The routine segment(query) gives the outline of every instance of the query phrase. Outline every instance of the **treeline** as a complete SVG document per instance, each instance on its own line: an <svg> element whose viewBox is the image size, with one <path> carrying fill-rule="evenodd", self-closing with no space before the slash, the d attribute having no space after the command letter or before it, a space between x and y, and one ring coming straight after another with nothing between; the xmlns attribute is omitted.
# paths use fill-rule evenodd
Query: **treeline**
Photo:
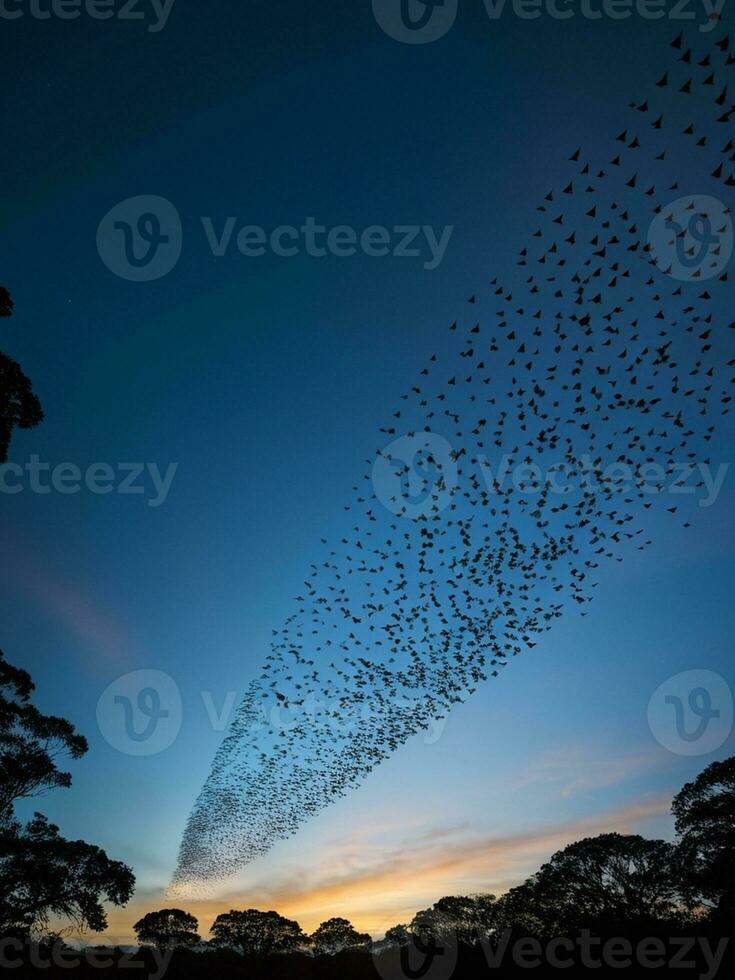
<svg viewBox="0 0 735 980"><path fill-rule="evenodd" d="M243 911L234 910L218 915L210 930L211 938L208 943L203 942L198 933L198 922L194 916L180 909L170 908L148 913L134 925L138 942L162 949L193 948L201 951L226 948L235 950L243 955L259 958L296 951L324 955L334 955L345 950L367 950L373 941L371 935L357 931L347 919L335 917L323 922L311 935L307 935L296 921L284 917L273 911L264 912L252 909Z"/></svg>
<svg viewBox="0 0 735 980"><path fill-rule="evenodd" d="M273 911L235 910L220 914L212 925L207 943L200 938L196 917L178 908L150 912L134 925L139 942L162 948L186 948L204 951L226 948L254 958L297 952L328 956L347 951L381 951L392 947L470 945L498 939L507 929L538 937L573 937L592 925L601 928L623 927L631 930L692 927L729 928L735 919L735 757L712 764L678 793L671 804L676 828L676 841L650 840L638 835L605 834L575 842L556 853L530 878L498 899L492 894L446 897L414 916L410 923L394 925L377 944L342 917L325 920L312 935L307 935L298 923Z"/></svg>
<svg viewBox="0 0 735 980"><path fill-rule="evenodd" d="M330 918L308 935L297 922L273 911L231 910L217 916L205 940L200 934L197 919L186 910L171 908L148 912L134 926L141 949L128 964L115 952L113 962L119 973L133 962L145 967L151 980L196 980L211 977L248 977L278 980L342 980L346 977L391 980L464 980L489 976L557 976L619 976L621 970L638 975L647 970L671 971L705 980L735 976L731 933L735 908L735 758L711 764L673 799L676 841L650 840L638 835L604 834L578 841L559 851L529 879L499 898L489 894L444 897L405 924L396 924L377 942L343 918ZM94 976L96 968L80 960L75 976Z"/></svg>

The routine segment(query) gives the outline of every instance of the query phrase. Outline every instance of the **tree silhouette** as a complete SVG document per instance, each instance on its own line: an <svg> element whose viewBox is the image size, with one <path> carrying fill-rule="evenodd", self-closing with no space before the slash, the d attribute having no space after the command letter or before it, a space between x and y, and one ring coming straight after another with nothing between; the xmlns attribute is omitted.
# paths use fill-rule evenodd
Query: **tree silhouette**
<svg viewBox="0 0 735 980"><path fill-rule="evenodd" d="M430 908L417 913L411 923L411 933L420 938L423 943L434 942L460 942L474 945L478 940L486 938L494 931L497 917L495 912L496 900L494 895L487 894L474 896L452 896L442 898Z"/></svg>
<svg viewBox="0 0 735 980"><path fill-rule="evenodd" d="M44 416L40 402L32 389L32 384L17 362L4 353L0 351L0 464L7 462L7 453L12 436L13 429L17 427L25 429L34 427L42 421ZM13 310L13 301L6 288L0 286L0 318L11 317Z"/></svg>
<svg viewBox="0 0 735 980"><path fill-rule="evenodd" d="M0 827L13 820L14 804L21 799L39 795L53 788L69 787L72 775L58 768L57 762L64 754L76 760L88 750L87 740L77 733L72 725L66 719L43 715L29 700L35 688L29 673L8 663L0 650Z"/></svg>
<svg viewBox="0 0 735 980"><path fill-rule="evenodd" d="M311 937L311 942L315 953L333 955L344 950L366 948L373 938L368 934L358 932L347 919L334 917L320 924Z"/></svg>
<svg viewBox="0 0 735 980"><path fill-rule="evenodd" d="M69 841L59 835L58 828L37 812L25 826L15 818L15 805L19 801L71 783L71 776L56 765L61 757L79 758L87 749L86 741L67 720L41 713L29 700L35 687L28 673L9 664L0 651L0 932L4 934L31 934L44 928L51 916L68 917L81 929L101 930L107 924L102 899L121 905L129 901L134 885L133 873L123 864L109 859L102 849L81 841Z"/></svg>
<svg viewBox="0 0 735 980"><path fill-rule="evenodd" d="M408 945L411 939L411 933L408 927L404 924L399 924L388 929L385 934L385 942L390 945L403 947Z"/></svg>
<svg viewBox="0 0 735 980"><path fill-rule="evenodd" d="M79 841L70 841L59 836L58 827L48 822L44 816L38 813L24 826L14 823L0 831L0 930L4 934L31 934L43 929L52 916L69 918L79 929L104 930L107 922L102 899L122 906L130 899L134 885L134 877L130 869L120 862L110 860L101 848Z"/></svg>
<svg viewBox="0 0 735 980"><path fill-rule="evenodd" d="M685 785L673 801L672 809L680 842L681 863L689 886L687 896L690 902L702 899L714 906L716 917L732 921L735 916L735 756L724 761L712 763L692 782Z"/></svg>
<svg viewBox="0 0 735 980"><path fill-rule="evenodd" d="M244 911L233 910L218 915L211 928L212 940L215 945L232 947L247 955L263 958L273 954L292 951L307 945L308 939L297 922L285 918L274 911L264 912L251 909Z"/></svg>
<svg viewBox="0 0 735 980"><path fill-rule="evenodd" d="M545 894L543 887L536 878L532 878L511 889L499 899L496 907L497 923L499 931L510 928L527 935L538 936L551 935L559 930L558 917L550 912L554 907L552 894Z"/></svg>
<svg viewBox="0 0 735 980"><path fill-rule="evenodd" d="M531 878L517 889L512 889L499 904L499 917L503 926L519 924L518 920L538 934L562 934L593 921L641 923L668 920L675 917L680 903L680 885L677 874L676 848L665 841L609 833L575 842L557 853Z"/></svg>
<svg viewBox="0 0 735 980"><path fill-rule="evenodd" d="M183 910L174 908L149 912L132 926L140 943L150 943L160 948L172 948L191 947L201 941L197 931L198 927L198 921L193 915Z"/></svg>

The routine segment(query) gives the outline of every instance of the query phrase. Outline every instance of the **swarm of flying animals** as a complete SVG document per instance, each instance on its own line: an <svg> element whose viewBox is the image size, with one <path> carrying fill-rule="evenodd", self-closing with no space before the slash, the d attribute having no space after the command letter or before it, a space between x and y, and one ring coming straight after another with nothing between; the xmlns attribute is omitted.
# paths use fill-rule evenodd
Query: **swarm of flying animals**
<svg viewBox="0 0 735 980"><path fill-rule="evenodd" d="M670 44L666 69L627 110L625 125L611 140L608 157L593 161L580 146L569 155L569 179L548 191L537 206L538 225L518 254L508 284L493 276L467 303L468 315L448 327L445 349L430 354L380 432L380 444L345 507L345 527L310 566L292 613L274 633L260 676L252 681L187 822L173 887L198 890L221 882L358 784L398 747L465 700L489 677L499 677L515 655L534 647L566 609L585 611L595 594L602 564L634 558L670 520L687 528L698 496L665 493L684 464L694 472L693 490L703 488L694 464L712 466L716 438L732 402L735 324L727 322L732 189L735 185L735 105L730 95L735 54L728 36L687 39L682 32ZM376 460L396 473L387 490L375 485ZM496 464L501 453L507 468L529 474L527 480L504 481ZM421 464L405 455L406 436L420 447ZM423 495L414 496L417 471L424 476Z"/></svg>

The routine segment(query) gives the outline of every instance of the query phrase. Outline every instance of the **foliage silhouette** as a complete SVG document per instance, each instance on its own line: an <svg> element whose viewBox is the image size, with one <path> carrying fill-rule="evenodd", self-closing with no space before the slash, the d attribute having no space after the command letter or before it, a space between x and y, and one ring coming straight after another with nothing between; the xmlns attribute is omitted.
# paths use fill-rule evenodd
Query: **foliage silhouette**
<svg viewBox="0 0 735 980"><path fill-rule="evenodd" d="M318 955L324 954L331 955L351 949L367 948L372 941L370 934L358 932L346 918L334 917L321 923L309 939L314 952Z"/></svg>
<svg viewBox="0 0 735 980"><path fill-rule="evenodd" d="M579 928L586 922L659 922L673 920L681 906L682 890L677 873L678 867L676 847L664 841L648 840L640 836L609 833L575 842L557 853L530 879L516 889L512 889L499 903L499 922L506 926L522 924L525 929L547 935L564 934Z"/></svg>
<svg viewBox="0 0 735 980"><path fill-rule="evenodd" d="M159 948L175 948L190 947L197 944L201 941L198 932L198 921L192 914L176 908L168 908L148 913L135 923L133 927L139 942L144 943L149 943Z"/></svg>
<svg viewBox="0 0 735 980"><path fill-rule="evenodd" d="M19 364L0 350L0 464L5 463L14 427L25 429L34 427L42 421L44 416L40 401L33 391L31 381L23 372ZM12 315L14 306L12 299L6 288L0 286L0 318L7 318Z"/></svg>
<svg viewBox="0 0 735 980"><path fill-rule="evenodd" d="M385 940L386 944L399 947L408 945L412 935L409 927L404 924L399 924L388 929L385 934Z"/></svg>
<svg viewBox="0 0 735 980"><path fill-rule="evenodd" d="M264 912L251 909L245 911L231 910L218 916L211 927L212 941L215 945L235 948L244 954L262 958L275 954L292 951L308 945L308 939L297 922L285 918L274 911Z"/></svg>
<svg viewBox="0 0 735 980"><path fill-rule="evenodd" d="M44 929L52 917L68 918L80 929L102 930L107 925L103 899L121 906L129 900L134 886L134 876L125 864L109 859L102 849L82 841L69 841L59 835L59 828L38 813L24 825L15 818L15 805L21 800L37 796L51 789L69 787L72 776L57 765L61 757L79 758L87 751L87 742L66 719L42 714L30 701L34 686L28 673L8 663L0 651L0 935L32 935Z"/></svg>
<svg viewBox="0 0 735 980"><path fill-rule="evenodd" d="M117 905L125 904L132 894L134 878L130 869L120 862L110 860L102 849L79 840L72 841L59 837L58 828L37 812L33 819L23 826L15 822L0 833L0 930L4 934L31 934L46 926L52 916L69 919L79 929L103 930L107 923L102 899Z"/></svg>
<svg viewBox="0 0 735 980"><path fill-rule="evenodd" d="M682 865L688 869L690 902L700 899L714 907L716 917L732 922L735 918L735 756L726 760L712 763L691 783L686 784L673 800L672 809L680 842Z"/></svg>
<svg viewBox="0 0 735 980"><path fill-rule="evenodd" d="M438 943L451 941L472 944L491 935L495 929L497 921L496 900L495 895L485 894L473 896L455 896L442 898L429 909L417 913L411 923L410 932L424 943L433 941Z"/></svg>
<svg viewBox="0 0 735 980"><path fill-rule="evenodd" d="M29 700L35 688L29 673L8 663L0 650L0 827L13 819L13 807L19 800L39 795L50 789L68 787L71 783L71 774L60 769L56 763L63 754L77 760L88 750L87 740L77 733L72 725L65 719L44 715Z"/></svg>

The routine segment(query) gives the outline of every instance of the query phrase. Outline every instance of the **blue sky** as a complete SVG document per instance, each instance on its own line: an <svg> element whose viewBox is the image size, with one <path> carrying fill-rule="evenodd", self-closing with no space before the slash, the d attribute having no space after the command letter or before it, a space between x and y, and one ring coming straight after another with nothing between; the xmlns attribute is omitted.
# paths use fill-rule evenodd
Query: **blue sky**
<svg viewBox="0 0 735 980"><path fill-rule="evenodd" d="M202 691L219 707L229 692L242 694L266 652L271 629L286 617L320 537L339 523L343 501L374 448L385 413L476 286L507 267L534 222L535 201L558 179L581 136L591 146L618 130L622 109L650 73L650 52L676 32L668 22L487 19L480 3L462 5L455 29L436 43L411 48L384 35L367 4L219 3L216 11L178 0L164 31L152 35L139 23L16 21L2 24L3 99L12 152L4 165L3 263L0 278L16 298L16 316L3 327L2 345L31 374L48 416L41 428L15 436L11 459L76 464L146 462L178 468L164 505L150 508L148 495L21 493L0 498L2 649L36 678L40 706L70 718L90 740L90 753L75 768L73 789L42 801L68 836L90 839L133 866L140 886L132 911L113 916L111 936L127 939L133 912L157 903L170 878L186 817L223 735L209 723ZM232 891L258 906L260 894L310 926L334 911L373 931L453 890L503 888L532 870L565 838L611 824L669 835L665 800L709 761L733 750L733 740L702 759L675 756L658 745L645 722L648 699L666 678L694 667L712 669L732 684L732 481L727 479L718 504L697 514L695 533L663 528L654 549L604 571L590 616L564 618L538 647L458 709L435 744L409 743L359 789L245 872ZM314 217L325 225L419 224L455 227L444 261L431 272L417 259L212 256L201 228L201 215L274 227ZM96 226L115 203L138 194L160 194L176 204L185 227L182 260L165 279L140 285L113 276L96 254ZM95 722L98 697L116 677L139 668L165 670L182 690L183 726L173 746L149 759L125 756L106 743ZM412 876L399 862L407 848L415 848ZM441 857L452 853L458 862L443 872Z"/></svg>

